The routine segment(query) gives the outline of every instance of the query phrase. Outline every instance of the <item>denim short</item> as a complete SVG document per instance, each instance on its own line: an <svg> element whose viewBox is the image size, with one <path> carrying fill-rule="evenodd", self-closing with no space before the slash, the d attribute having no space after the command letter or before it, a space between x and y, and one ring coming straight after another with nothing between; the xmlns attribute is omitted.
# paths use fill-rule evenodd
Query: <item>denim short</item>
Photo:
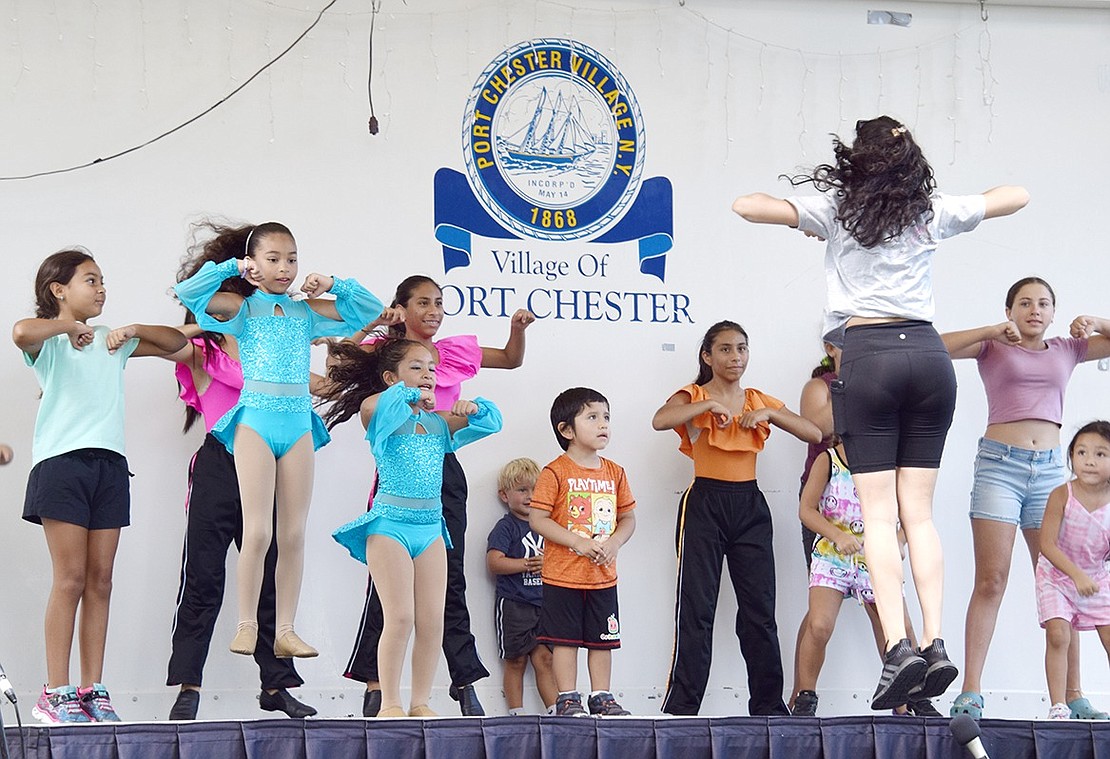
<svg viewBox="0 0 1110 759"><path fill-rule="evenodd" d="M1066 481L1068 476L1061 448L1034 451L1011 446L983 438L980 442L975 462L970 511L971 518L995 520L1019 526L1023 529L1040 529L1047 500L1053 489Z"/></svg>

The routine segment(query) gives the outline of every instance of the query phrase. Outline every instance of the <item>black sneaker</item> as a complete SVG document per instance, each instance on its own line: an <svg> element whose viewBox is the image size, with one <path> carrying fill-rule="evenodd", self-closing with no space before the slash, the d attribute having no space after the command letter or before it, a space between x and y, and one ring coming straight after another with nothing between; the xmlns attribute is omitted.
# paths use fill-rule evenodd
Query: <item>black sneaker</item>
<svg viewBox="0 0 1110 759"><path fill-rule="evenodd" d="M365 691L363 700L362 713L365 718L376 718L381 707L382 694L380 689L374 689Z"/></svg>
<svg viewBox="0 0 1110 759"><path fill-rule="evenodd" d="M623 708L615 699L612 693L604 691L589 697L588 701L589 713L593 715L604 717L611 716L630 716L631 712Z"/></svg>
<svg viewBox="0 0 1110 759"><path fill-rule="evenodd" d="M871 702L871 710L887 710L905 704L909 701L909 692L919 687L925 677L928 666L924 658L916 654L908 639L903 638L886 653L880 680Z"/></svg>
<svg viewBox="0 0 1110 759"><path fill-rule="evenodd" d="M555 715L565 717L586 717L590 715L583 707L580 694L576 692L569 693L560 693L557 697L555 708Z"/></svg>
<svg viewBox="0 0 1110 759"><path fill-rule="evenodd" d="M278 689L275 693L271 694L264 690L260 692L259 701L260 708L267 711L282 711L292 718L303 718L316 715L318 711L313 707L301 702L294 697L285 689Z"/></svg>
<svg viewBox="0 0 1110 759"><path fill-rule="evenodd" d="M940 717L944 716L936 709L928 698L915 699L911 698L906 705L910 714L919 717Z"/></svg>
<svg viewBox="0 0 1110 759"><path fill-rule="evenodd" d="M793 716L815 717L816 715L818 700L818 696L815 691L809 690L800 690L796 696L792 713Z"/></svg>
<svg viewBox="0 0 1110 759"><path fill-rule="evenodd" d="M943 694L958 675L958 669L948 658L946 654L943 640L937 637L927 648L919 650L919 655L926 662L927 668L924 678L919 687L911 690L909 695L913 698L922 699L937 697Z"/></svg>
<svg viewBox="0 0 1110 759"><path fill-rule="evenodd" d="M195 720L197 716L201 695L200 691L192 689L186 689L180 691L169 714L168 719L181 721L190 720Z"/></svg>
<svg viewBox="0 0 1110 759"><path fill-rule="evenodd" d="M449 688L449 696L460 704L460 711L463 716L485 716L485 712L477 696L473 685L455 686L453 683Z"/></svg>

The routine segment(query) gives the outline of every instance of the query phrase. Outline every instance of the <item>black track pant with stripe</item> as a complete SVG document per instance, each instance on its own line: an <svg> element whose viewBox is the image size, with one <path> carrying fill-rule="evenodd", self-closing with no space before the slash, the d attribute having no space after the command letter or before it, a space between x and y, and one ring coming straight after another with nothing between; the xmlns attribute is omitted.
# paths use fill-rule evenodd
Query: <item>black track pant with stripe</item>
<svg viewBox="0 0 1110 759"><path fill-rule="evenodd" d="M232 541L239 547L242 535L242 512L234 460L223 444L209 434L191 462L187 517L180 583L172 637L171 657L168 666L167 685L192 684L201 686L203 670L217 618L224 596L226 556ZM258 611L259 635L254 657L259 669L263 689L280 689L301 686L303 682L290 659L277 659L272 652L275 623L275 586L274 573L277 557L276 537L266 557Z"/></svg>
<svg viewBox="0 0 1110 759"><path fill-rule="evenodd" d="M737 599L736 632L748 671L749 713L753 715L788 715L783 699L783 674L775 614L775 574L771 517L767 503L756 482L728 482L697 477L680 502L677 543L679 561L674 655L662 712L677 715L697 715L708 683L712 657L713 629L723 561L727 561L729 574Z"/></svg>

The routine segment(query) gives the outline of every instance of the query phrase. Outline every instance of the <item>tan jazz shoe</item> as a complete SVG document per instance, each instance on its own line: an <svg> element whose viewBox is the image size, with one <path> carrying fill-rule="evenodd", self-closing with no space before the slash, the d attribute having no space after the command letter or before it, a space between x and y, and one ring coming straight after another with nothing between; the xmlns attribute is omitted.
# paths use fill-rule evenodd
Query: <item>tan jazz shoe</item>
<svg viewBox="0 0 1110 759"><path fill-rule="evenodd" d="M408 712L408 716L422 718L440 716L435 712L426 704L421 704L419 705L413 705Z"/></svg>
<svg viewBox="0 0 1110 759"><path fill-rule="evenodd" d="M304 641L291 629L277 636L274 643L274 654L276 658L310 658L318 656L318 651Z"/></svg>
<svg viewBox="0 0 1110 759"><path fill-rule="evenodd" d="M238 624L236 634L229 647L231 652L243 655L253 655L257 644L258 628L257 622L253 621L242 621Z"/></svg>
<svg viewBox="0 0 1110 759"><path fill-rule="evenodd" d="M398 706L388 707L379 710L376 718L403 718L408 716L402 707Z"/></svg>

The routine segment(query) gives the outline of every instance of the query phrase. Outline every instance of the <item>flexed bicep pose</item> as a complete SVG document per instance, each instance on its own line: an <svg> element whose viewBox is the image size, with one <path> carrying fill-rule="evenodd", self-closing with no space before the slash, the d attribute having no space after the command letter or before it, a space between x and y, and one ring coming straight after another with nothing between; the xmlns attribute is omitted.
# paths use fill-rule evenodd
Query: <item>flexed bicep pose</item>
<svg viewBox="0 0 1110 759"><path fill-rule="evenodd" d="M177 285L176 293L204 329L237 337L244 381L239 400L214 426L211 433L234 454L243 512L243 540L238 565L239 628L230 648L235 653L253 655L258 635L257 610L265 559L273 535L275 512L278 555L276 570L276 633L273 650L277 657L313 657L318 653L293 631L303 571L304 532L312 489L314 451L330 440L321 419L314 413L309 392L309 352L311 338L348 334L382 313L382 303L355 281L309 273L300 289L312 300L296 301L287 294L298 273L297 245L289 229L276 221L260 225L220 229L214 239L197 253L197 272ZM224 280L241 276L257 289L248 297L219 290ZM336 298L332 301L315 300L315 296L330 291Z"/></svg>
<svg viewBox="0 0 1110 759"><path fill-rule="evenodd" d="M501 415L494 404L483 399L457 400L448 411L435 412L436 365L429 349L412 340L388 339L371 352L363 352L349 342L336 347L343 359L329 368L333 404L326 417L333 426L358 412L375 459L379 480L370 511L335 530L333 537L369 569L375 578L382 604L383 624L376 655L382 692L378 717L435 716L428 703L444 630L444 596L447 580L446 548L451 544L440 498L444 455L501 429ZM407 643L413 632L411 706L407 711L401 706L400 680Z"/></svg>
<svg viewBox="0 0 1110 759"><path fill-rule="evenodd" d="M758 390L740 385L749 360L748 335L738 323L723 320L709 328L699 350L697 379L675 393L652 417L655 430L674 430L680 437L680 450L694 462L694 482L681 498L678 519L678 576L674 652L663 711L677 715L693 715L699 712L710 672L714 619L724 559L727 563L738 606L736 628L748 673L749 711L752 715L787 715L782 698L783 675L775 615L775 573L770 509L756 481L756 457L775 426L809 443L818 443L823 437L818 426L788 410L781 401Z"/></svg>
<svg viewBox="0 0 1110 759"><path fill-rule="evenodd" d="M987 427L980 441L975 463L970 513L975 558L975 581L966 616L964 686L951 707L952 716L963 712L978 720L984 709L981 679L1002 598L1007 585L1016 533L1020 527L1034 565L1039 555L1041 521L1049 494L1067 478L1060 438L1065 392L1072 372L1078 364L1110 356L1110 320L1081 315L1072 322L1072 337L1045 337L1056 313L1056 295L1048 282L1036 277L1026 277L1012 284L1005 297L1005 322L941 335L946 346L954 359L975 358L989 402ZM1076 633L1068 650L1067 704L1076 718L1107 718L1106 713L1093 708L1080 689L1079 639Z"/></svg>
<svg viewBox="0 0 1110 759"><path fill-rule="evenodd" d="M791 178L793 184L813 183L821 195L780 199L761 193L739 197L732 209L749 221L787 225L826 241L826 339L843 340L841 370L832 390L835 425L844 440L863 510L867 542L866 553L887 648L883 671L871 703L873 709L889 709L912 698L940 696L959 672L947 658L940 635L944 563L939 538L932 520L932 502L943 445L954 412L956 385L951 360L931 322L934 312L931 278L931 256L941 240L973 229L984 219L1011 214L1025 206L1029 195L1020 187L997 187L980 195L952 196L937 192L932 170L907 128L888 116L857 122L851 146L834 139L835 163L818 166L811 174ZM907 636L902 603L902 569L896 527L900 520L908 540L912 572L923 615L922 649L915 651Z"/></svg>
<svg viewBox="0 0 1110 759"><path fill-rule="evenodd" d="M42 525L51 558L53 577L45 618L47 682L32 714L44 722L119 721L102 681L114 561L122 527L130 523L129 473L124 448L124 366L131 356L166 355L182 348L186 339L172 327L133 325L113 330L86 322L101 315L107 294L100 268L85 249L71 249L52 254L41 264L36 279L36 317L15 323L12 336L42 388L23 515L25 520ZM76 625L81 651L81 681L70 685L70 657Z"/></svg>
<svg viewBox="0 0 1110 759"><path fill-rule="evenodd" d="M354 336L366 351L373 351L383 329L388 335L416 341L427 347L436 362L435 410L448 410L460 398L462 382L476 376L481 368L515 369L523 363L525 352L525 331L535 320L535 315L525 310L517 310L510 319L509 336L502 348L481 346L474 335L460 335L437 338L444 316L442 291L435 281L423 275L412 275L399 284L390 307L376 320ZM480 716L485 713L472 684L490 675L478 654L476 643L470 628L470 614L467 606L464 564L468 490L465 472L454 453L449 451L443 460L442 505L451 544L447 551L447 587L445 604L443 649L450 676L449 694L458 702L463 715ZM344 673L346 677L366 683L362 715L369 717L377 715L381 697L378 684L377 647L382 628L382 612L375 579L371 571L362 617L354 647Z"/></svg>

